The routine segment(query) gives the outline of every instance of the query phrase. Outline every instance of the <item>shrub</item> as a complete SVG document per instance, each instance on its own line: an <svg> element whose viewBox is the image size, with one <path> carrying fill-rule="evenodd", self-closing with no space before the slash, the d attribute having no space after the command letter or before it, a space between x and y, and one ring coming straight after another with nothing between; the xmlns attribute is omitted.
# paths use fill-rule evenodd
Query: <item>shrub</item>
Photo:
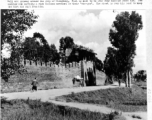
<svg viewBox="0 0 152 120"><path fill-rule="evenodd" d="M132 119L133 118L143 119L141 117L136 115L132 115Z"/></svg>
<svg viewBox="0 0 152 120"><path fill-rule="evenodd" d="M111 113L107 114L107 116L105 116L103 120L126 120L126 119L123 115L122 117L122 112L116 111L112 111L114 112L109 112Z"/></svg>

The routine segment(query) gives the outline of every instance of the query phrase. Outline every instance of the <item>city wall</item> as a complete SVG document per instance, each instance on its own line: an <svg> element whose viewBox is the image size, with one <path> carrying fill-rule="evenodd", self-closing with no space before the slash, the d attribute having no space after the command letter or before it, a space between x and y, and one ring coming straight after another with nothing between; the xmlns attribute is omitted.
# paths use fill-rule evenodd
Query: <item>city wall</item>
<svg viewBox="0 0 152 120"><path fill-rule="evenodd" d="M37 62L26 60L27 61L23 61L22 64L24 67L24 71L20 72L20 73L18 72L14 75L10 77L9 82L7 83L2 82L2 92L28 91L31 89L31 81L36 78L39 84L38 83L38 88L39 90L43 90L59 88L75 87L78 85L73 85L72 78L73 80L74 76L79 75L80 77L84 77L82 75L82 64L84 68L84 63L86 69L88 68L92 68L93 66L92 62L90 61L86 61L84 62L80 61L79 63L75 62L74 62L67 64L61 64L57 65L50 62L46 63L38 61L39 62ZM105 76L102 72L96 71L96 81L97 85L103 85L105 80Z"/></svg>

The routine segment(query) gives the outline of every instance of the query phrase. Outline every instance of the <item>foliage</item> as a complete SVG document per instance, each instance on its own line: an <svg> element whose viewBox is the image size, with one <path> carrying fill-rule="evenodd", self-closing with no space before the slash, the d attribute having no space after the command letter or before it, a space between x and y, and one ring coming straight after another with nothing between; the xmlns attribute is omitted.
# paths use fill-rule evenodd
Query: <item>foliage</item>
<svg viewBox="0 0 152 120"><path fill-rule="evenodd" d="M2 65L1 63L2 68L1 75L3 80L8 81L8 79L16 70L20 68L19 60L20 60L22 56L21 43L22 36L24 32L31 28L32 25L38 21L35 20L39 17L35 15L34 16L34 11L22 10L17 10L13 9L15 10L1 10L1 30L1 49L3 49L2 45L3 46L6 42L7 43L11 46L10 51L11 51L11 55L10 58L7 58L7 62L6 63L6 58L1 57Z"/></svg>
<svg viewBox="0 0 152 120"><path fill-rule="evenodd" d="M108 49L104 62L104 71L106 74L107 75L110 77L114 75L116 75L114 74L118 71L116 71L118 67L117 65L116 56L116 52L117 52L114 48L108 47Z"/></svg>
<svg viewBox="0 0 152 120"><path fill-rule="evenodd" d="M50 46L52 58L51 57L51 61L56 62L57 65L59 62L60 57L56 47L54 44L51 44Z"/></svg>
<svg viewBox="0 0 152 120"><path fill-rule="evenodd" d="M37 61L38 60L46 62L50 61L55 62L55 61L59 61L59 55L55 45L53 44L49 45L47 41L44 36L40 33L34 33L32 38L27 37L23 43L22 45L23 47L24 57L25 59Z"/></svg>
<svg viewBox="0 0 152 120"><path fill-rule="evenodd" d="M134 79L137 81L146 81L147 77L146 71L144 70L140 70L134 75Z"/></svg>
<svg viewBox="0 0 152 120"><path fill-rule="evenodd" d="M116 16L116 20L113 22L112 29L110 29L109 38L110 41L113 47L116 51L114 54L116 56L115 58L117 65L118 66L113 65L109 65L110 68L108 69L117 69L116 72L121 74L120 75L120 76L124 74L124 75L130 71L132 71L132 67L134 66L134 60L133 62L134 57L136 54L135 52L136 48L135 41L137 40L138 36L138 31L142 29L142 20L140 15L134 11L130 14L129 12L123 12L119 14ZM116 78L117 76L118 75L114 73L114 72L113 70L112 73L107 73L110 74L114 74ZM104 60L107 61L107 58ZM108 52L107 54L109 54Z"/></svg>
<svg viewBox="0 0 152 120"><path fill-rule="evenodd" d="M1 66L2 64L1 69L1 73L2 79L4 79L7 83L8 81L9 76L14 74L14 66L10 64L6 64L8 63L5 61L10 61L7 59L5 59L1 61Z"/></svg>
<svg viewBox="0 0 152 120"><path fill-rule="evenodd" d="M108 116L107 120L126 120L126 118L122 116L122 112L116 111L112 111Z"/></svg>
<svg viewBox="0 0 152 120"><path fill-rule="evenodd" d="M123 12L116 16L116 19L113 23L112 29L110 29L109 38L110 41L114 48L115 46L116 50L117 48L120 54L119 55L120 59L121 57L121 62L122 62L124 67L123 68L124 72L129 69L130 70L132 66L133 68L134 62L133 64L133 59L136 54L135 52L136 48L135 41L137 40L138 36L138 31L142 29L142 23L141 16L137 13L134 10L130 15L129 12Z"/></svg>
<svg viewBox="0 0 152 120"><path fill-rule="evenodd" d="M132 118L143 119L138 115L132 115Z"/></svg>
<svg viewBox="0 0 152 120"><path fill-rule="evenodd" d="M40 39L40 44L43 45L48 45L48 43L44 36L40 33L36 32L33 34L33 38L37 38Z"/></svg>
<svg viewBox="0 0 152 120"><path fill-rule="evenodd" d="M102 71L103 69L103 64L101 60L96 57L95 58L95 65L97 70Z"/></svg>
<svg viewBox="0 0 152 120"><path fill-rule="evenodd" d="M94 54L94 51L92 49L85 47L81 45L78 45L74 43L73 38L72 38L68 36L64 37L66 38L63 37L61 38L59 42L60 42L60 46L59 48L60 52L60 56L63 57L67 56L65 54L66 49L70 48L71 50L72 48L72 51L70 55L66 58L65 62L69 63L70 62L76 61L77 62L83 59L84 57L88 60L90 60L89 54L91 56L95 55ZM95 58L91 58L92 61L93 59L96 63L96 66L98 70L102 70L102 61L100 60L96 57ZM75 54L78 53L77 55ZM85 57L84 55L85 53Z"/></svg>
<svg viewBox="0 0 152 120"><path fill-rule="evenodd" d="M24 59L29 59L30 60L35 58L37 54L37 48L40 47L39 43L37 42L36 41L34 38L28 37L24 39L26 40L22 43L24 54Z"/></svg>
<svg viewBox="0 0 152 120"><path fill-rule="evenodd" d="M105 73L107 77L105 82L106 84L109 83L113 83L114 80L119 81L119 79L122 79L122 75L121 71L122 73L121 65L122 65L120 61L119 55L119 51L118 50L113 48L114 47L108 47L108 49L104 62L104 68L103 68Z"/></svg>
<svg viewBox="0 0 152 120"><path fill-rule="evenodd" d="M60 44L59 48L60 54L60 56L63 56L61 57L65 56L65 52L66 48L73 48L74 42L73 43L73 38L72 38L68 36L64 37L66 38L63 37L59 40Z"/></svg>
<svg viewBox="0 0 152 120"><path fill-rule="evenodd" d="M2 20L1 25L2 28L1 33L1 41L2 39L1 44L7 43L12 44L14 43L11 41L15 40L16 42L20 40L19 38L20 38L24 31L27 31L35 22L36 24L36 18L37 20L38 16L34 15L34 11L20 10L1 10L1 19L2 17L1 22Z"/></svg>
<svg viewBox="0 0 152 120"><path fill-rule="evenodd" d="M60 40L60 48L58 49L62 50L61 49L65 50L67 48L72 48L74 44L73 40L74 39L68 36L67 35L64 39L63 36Z"/></svg>
<svg viewBox="0 0 152 120"><path fill-rule="evenodd" d="M51 58L52 57L51 54L51 50L49 45L47 41L44 36L40 33L34 33L33 36L34 39L40 39L39 46L37 49L37 58L35 59L40 60L46 62L48 62Z"/></svg>

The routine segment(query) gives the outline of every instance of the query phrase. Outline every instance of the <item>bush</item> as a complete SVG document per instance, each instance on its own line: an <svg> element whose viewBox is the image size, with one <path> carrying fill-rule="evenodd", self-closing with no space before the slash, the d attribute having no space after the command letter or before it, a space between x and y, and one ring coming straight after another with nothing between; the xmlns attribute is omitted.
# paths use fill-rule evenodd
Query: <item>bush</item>
<svg viewBox="0 0 152 120"><path fill-rule="evenodd" d="M106 116L105 116L103 120L126 120L126 118L122 116L122 112L116 111L114 111L110 113Z"/></svg>

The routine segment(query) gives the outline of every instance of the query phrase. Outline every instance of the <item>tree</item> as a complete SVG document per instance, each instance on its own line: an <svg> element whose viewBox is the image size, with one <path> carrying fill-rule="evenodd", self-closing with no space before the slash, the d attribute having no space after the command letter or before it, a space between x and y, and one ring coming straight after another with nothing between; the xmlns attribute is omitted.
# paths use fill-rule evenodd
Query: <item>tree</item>
<svg viewBox="0 0 152 120"><path fill-rule="evenodd" d="M96 69L99 69L97 70L102 71L103 69L103 64L101 60L96 57L95 58L95 63Z"/></svg>
<svg viewBox="0 0 152 120"><path fill-rule="evenodd" d="M63 37L59 40L60 44L59 49L59 53L61 58L65 58L65 53L66 49L69 48L73 48L74 44L73 38L72 38L68 36L64 37L66 38ZM65 59L63 60L66 61Z"/></svg>
<svg viewBox="0 0 152 120"><path fill-rule="evenodd" d="M24 55L24 59L32 60L37 59L39 58L37 58L38 56L38 49L40 46L39 42L37 42L34 38L28 37L24 39L26 40L22 43Z"/></svg>
<svg viewBox="0 0 152 120"><path fill-rule="evenodd" d="M24 59L32 60L35 61L39 60L41 61L48 62L51 58L51 50L49 45L47 41L44 36L40 33L34 33L32 39L31 37L27 37L23 43L22 42L24 54Z"/></svg>
<svg viewBox="0 0 152 120"><path fill-rule="evenodd" d="M67 35L64 39L63 36L60 40L60 46L59 48L60 52L61 50L65 51L67 47L68 48L72 48L74 44L73 40L74 39L68 36Z"/></svg>
<svg viewBox="0 0 152 120"><path fill-rule="evenodd" d="M109 83L113 83L113 77L118 75L118 71L117 73L119 66L117 65L116 54L117 56L116 52L117 52L114 48L110 47L108 47L108 49L104 62L104 71L107 77L106 82Z"/></svg>
<svg viewBox="0 0 152 120"><path fill-rule="evenodd" d="M140 15L134 11L130 13L128 12L123 12L119 14L116 16L116 20L113 22L112 29L110 29L109 38L110 41L112 45L117 51L119 53L119 57L120 61L119 62L121 67L121 71L118 71L125 75L126 86L130 87L130 75L130 71L132 71L132 67L134 66L134 60L133 62L134 57L136 54L135 52L136 48L135 41L137 40L138 36L138 31L142 29L143 25L142 24L142 19L141 15ZM128 85L127 82L128 82L129 82Z"/></svg>
<svg viewBox="0 0 152 120"><path fill-rule="evenodd" d="M48 43L44 36L40 33L36 32L33 34L33 38L37 38L40 39L40 44L43 45L48 45Z"/></svg>
<svg viewBox="0 0 152 120"><path fill-rule="evenodd" d="M65 46L63 47L68 48L72 48L74 44L73 40L74 39L68 36L67 36L64 38Z"/></svg>
<svg viewBox="0 0 152 120"><path fill-rule="evenodd" d="M58 65L60 58L60 57L55 45L53 44L50 45L51 53L52 56L51 59L52 62L56 62Z"/></svg>
<svg viewBox="0 0 152 120"><path fill-rule="evenodd" d="M26 31L31 28L32 25L38 21L35 20L39 17L36 15L34 15L34 11L22 10L1 10L1 48L3 51L3 47L5 44L9 44L10 46L11 55L9 59L8 57L7 59L2 56L1 57L2 64L1 65L2 70L1 73L1 77L6 81L8 81L8 79L16 70L20 68L20 64L18 64L22 53L21 44L22 34L23 36L24 31Z"/></svg>
<svg viewBox="0 0 152 120"><path fill-rule="evenodd" d="M140 70L134 75L134 79L137 81L146 81L147 77L146 71L144 70Z"/></svg>
<svg viewBox="0 0 152 120"><path fill-rule="evenodd" d="M22 36L23 33L29 29L30 29L33 24L37 22L36 19L39 17L35 15L34 16L34 11L22 10L1 10L1 22L2 20L1 25L2 29L1 30L1 44L3 45L4 43L8 43L12 45L14 42L15 41L19 41Z"/></svg>
<svg viewBox="0 0 152 120"><path fill-rule="evenodd" d="M55 45L53 44L49 45L47 41L44 36L40 33L36 33L38 32L34 33L32 38L28 37L27 37L23 43L24 59L32 60L35 61L39 60L45 62L51 61L54 62L59 63L59 54L57 50Z"/></svg>

